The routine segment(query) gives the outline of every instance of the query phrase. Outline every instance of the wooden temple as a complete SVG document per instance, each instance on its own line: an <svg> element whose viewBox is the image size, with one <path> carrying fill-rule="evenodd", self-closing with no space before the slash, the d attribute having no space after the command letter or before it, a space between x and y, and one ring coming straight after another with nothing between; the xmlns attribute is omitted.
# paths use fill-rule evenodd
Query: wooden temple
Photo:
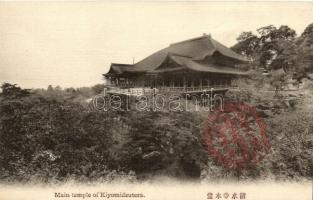
<svg viewBox="0 0 313 200"><path fill-rule="evenodd" d="M245 71L240 70L237 66L247 63L247 60L220 43L216 41L209 35L203 35L203 36L195 38L172 44L168 47L161 50L134 64L122 64L112 63L108 72L104 76L107 81L108 85L119 88L156 88L160 90L193 91L199 91L212 88L222 88L226 89L235 85L234 80L240 76L248 75Z"/></svg>

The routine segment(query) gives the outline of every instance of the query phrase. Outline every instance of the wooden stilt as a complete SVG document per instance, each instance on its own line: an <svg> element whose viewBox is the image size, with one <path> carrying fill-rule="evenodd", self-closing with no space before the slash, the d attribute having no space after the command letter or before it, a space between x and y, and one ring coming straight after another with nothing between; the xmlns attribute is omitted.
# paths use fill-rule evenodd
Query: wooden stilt
<svg viewBox="0 0 313 200"><path fill-rule="evenodd" d="M191 83L191 87L193 90L194 84L194 80L192 78Z"/></svg>
<svg viewBox="0 0 313 200"><path fill-rule="evenodd" d="M164 77L162 77L162 88L164 88Z"/></svg>

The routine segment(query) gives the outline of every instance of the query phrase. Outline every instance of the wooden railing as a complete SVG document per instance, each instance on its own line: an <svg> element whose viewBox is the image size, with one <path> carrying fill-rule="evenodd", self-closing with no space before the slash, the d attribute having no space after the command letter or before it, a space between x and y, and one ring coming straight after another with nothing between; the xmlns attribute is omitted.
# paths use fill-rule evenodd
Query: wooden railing
<svg viewBox="0 0 313 200"><path fill-rule="evenodd" d="M159 88L160 90L171 91L199 91L215 89L221 89L236 88L237 86L221 85L213 85L215 86L210 86L194 87L164 87Z"/></svg>
<svg viewBox="0 0 313 200"><path fill-rule="evenodd" d="M236 88L237 86L217 85L213 85L215 86L199 87L166 87L156 88L156 92L162 91L163 92L182 92L180 93L189 92L205 91L204 90L210 91L211 89L215 90L216 89L225 89ZM152 94L154 89L145 87L139 88L123 88L115 87L111 87L106 90L110 93L122 94L129 95L135 95Z"/></svg>
<svg viewBox="0 0 313 200"><path fill-rule="evenodd" d="M130 95L139 96L145 94L151 94L153 93L153 89L149 88L126 88L128 89L123 88L111 87L113 88L108 88L108 93L121 94ZM158 92L158 91L159 90L155 91Z"/></svg>

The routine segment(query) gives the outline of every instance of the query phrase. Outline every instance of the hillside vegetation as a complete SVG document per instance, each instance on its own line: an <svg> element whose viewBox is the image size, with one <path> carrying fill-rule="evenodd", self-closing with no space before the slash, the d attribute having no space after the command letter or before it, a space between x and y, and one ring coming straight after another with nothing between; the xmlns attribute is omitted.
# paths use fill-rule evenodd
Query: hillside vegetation
<svg viewBox="0 0 313 200"><path fill-rule="evenodd" d="M308 102L310 91L304 99L301 93L296 94L296 104L286 104L283 96L275 96L274 91L266 94L253 92L248 88L241 91L231 91L226 94L227 101L240 101L256 106L267 124L267 133L272 147L270 152L256 168L243 170L239 173L225 168L216 162L207 152L203 140L203 124L208 113L198 112L171 112L167 111L151 112L130 111L124 112L102 111L92 108L84 101L77 101L75 91L70 99L68 95L46 95L42 92L22 89L14 85L3 84L0 100L0 167L0 177L1 181L17 182L62 182L70 180L85 182L108 182L118 180L134 181L147 180L159 177L169 177L181 179L208 180L231 179L291 179L295 180L312 177L313 167L312 107L306 107L313 102Z"/></svg>

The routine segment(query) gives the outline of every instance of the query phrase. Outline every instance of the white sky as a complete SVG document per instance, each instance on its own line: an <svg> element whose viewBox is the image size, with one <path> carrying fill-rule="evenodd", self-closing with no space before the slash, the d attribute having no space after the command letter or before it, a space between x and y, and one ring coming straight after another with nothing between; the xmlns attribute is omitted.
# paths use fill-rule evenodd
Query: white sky
<svg viewBox="0 0 313 200"><path fill-rule="evenodd" d="M97 83L102 83L102 74L107 72L111 62L126 63L131 63L134 56L136 62L156 51L167 46L172 43L191 38L200 36L204 33L211 34L213 38L228 46L234 45L237 36L243 31L254 31L258 28L271 24L278 26L283 25L288 25L300 35L308 24L313 23L313 3L289 2L264 3L230 2L217 3L199 2L161 2L147 3L139 2L135 3L123 2L116 3L104 2L57 2L53 3L43 2L30 3L22 2L0 2L0 83L5 82L16 83L23 87L32 88L45 88L50 84L55 86L68 87L90 86Z"/></svg>

